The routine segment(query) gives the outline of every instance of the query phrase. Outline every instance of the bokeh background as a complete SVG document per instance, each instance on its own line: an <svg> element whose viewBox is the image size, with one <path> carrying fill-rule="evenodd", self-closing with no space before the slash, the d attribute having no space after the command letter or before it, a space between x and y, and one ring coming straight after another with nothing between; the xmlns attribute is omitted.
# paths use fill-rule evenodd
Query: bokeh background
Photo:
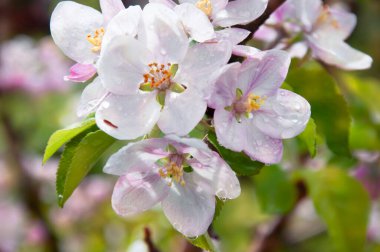
<svg viewBox="0 0 380 252"><path fill-rule="evenodd" d="M62 81L72 63L62 55L49 36L49 17L58 1L38 0L0 0L0 251L127 251L134 252L155 251L201 251L191 245L173 229L158 207L143 214L129 218L121 218L112 211L110 200L115 178L101 172L105 157L98 163L69 200L63 209L57 206L55 191L55 175L59 159L58 155L42 167L42 155L49 136L55 131L80 120L74 115L81 91L87 84L76 84ZM242 194L237 200L225 203L210 232L223 252L270 251L309 252L334 251L325 224L317 214L314 205L305 195L304 185L300 184L294 197L287 197L289 188L280 181L274 171L281 170L285 174L296 169L322 169L331 165L347 173L362 184L371 200L371 209L367 234L366 251L380 251L380 136L380 1L376 0L328 1L330 5L336 2L346 4L358 17L358 25L349 41L352 46L371 55L374 59L373 67L366 71L344 74L345 86L341 89L348 102L353 121L350 142L352 156L348 158L333 154L320 139L317 157L311 159L299 138L285 141L285 160L278 166L265 167L258 176L241 178ZM277 206L265 201L260 195L263 191L274 194L268 198L277 198L285 211L278 211ZM99 9L98 0L78 0L77 2ZM360 208L361 198L352 204L343 207ZM144 5L145 1L126 1L125 6L136 4ZM356 227L350 226L354 232Z"/></svg>

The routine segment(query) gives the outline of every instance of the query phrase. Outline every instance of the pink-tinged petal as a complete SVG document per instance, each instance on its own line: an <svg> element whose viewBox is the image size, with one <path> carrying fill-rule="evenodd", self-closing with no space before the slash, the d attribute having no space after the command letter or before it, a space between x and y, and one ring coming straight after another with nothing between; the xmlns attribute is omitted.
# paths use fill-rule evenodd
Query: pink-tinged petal
<svg viewBox="0 0 380 252"><path fill-rule="evenodd" d="M211 1L212 9L212 14L214 15L216 13L225 9L228 3L228 0L209 0Z"/></svg>
<svg viewBox="0 0 380 252"><path fill-rule="evenodd" d="M186 31L190 36L194 40L198 42L203 42L215 38L216 34L215 34L213 26L204 12L199 9L192 4L185 3L175 7L175 11L179 17Z"/></svg>
<svg viewBox="0 0 380 252"><path fill-rule="evenodd" d="M197 184L203 186L205 189L210 188L214 194L218 197L222 199L233 199L238 197L241 193L240 184L238 179L236 175L232 170L230 166L220 157L218 153L214 152L197 151L192 153L193 159L188 161L194 171L191 175L193 176L194 181L197 181Z"/></svg>
<svg viewBox="0 0 380 252"><path fill-rule="evenodd" d="M213 15L213 24L217 26L228 27L239 24L245 24L249 23L253 21L263 14L267 6L268 2L267 0L234 0L236 1L229 2L225 8L225 9L218 12Z"/></svg>
<svg viewBox="0 0 380 252"><path fill-rule="evenodd" d="M276 30L272 28L265 25L262 25L254 34L253 38L258 40L263 41L267 43L270 43L274 41L278 38L279 34Z"/></svg>
<svg viewBox="0 0 380 252"><path fill-rule="evenodd" d="M64 77L65 82L66 81L79 82L84 82L90 79L95 75L97 71L94 65L92 64L83 64L77 63L70 68L70 75Z"/></svg>
<svg viewBox="0 0 380 252"><path fill-rule="evenodd" d="M357 50L351 47L344 42L339 40L331 39L324 37L316 38L308 35L309 44L313 52L314 56L320 59L326 63L332 65L336 66L342 69L349 70L361 70L370 68L372 64L372 58L368 55Z"/></svg>
<svg viewBox="0 0 380 252"><path fill-rule="evenodd" d="M142 173L131 173L124 176L120 177L115 186L112 196L112 206L116 213L120 215L125 216L137 214L145 211L151 208L166 197L169 191L169 186L161 178L158 174L152 173L146 175Z"/></svg>
<svg viewBox="0 0 380 252"><path fill-rule="evenodd" d="M250 33L250 31L244 29L238 28L227 28L217 31L216 32L216 38L219 40L229 40L232 45L236 45L238 44L248 37Z"/></svg>
<svg viewBox="0 0 380 252"><path fill-rule="evenodd" d="M105 22L107 23L115 16L121 11L125 9L125 8L121 0L99 0L100 5Z"/></svg>
<svg viewBox="0 0 380 252"><path fill-rule="evenodd" d="M215 130L219 144L227 148L237 152L241 152L246 144L247 140L246 131L246 127L244 123L239 123L235 117L231 112L227 111L223 108L217 108L214 113L214 122Z"/></svg>
<svg viewBox="0 0 380 252"><path fill-rule="evenodd" d="M98 56L96 53L92 52L93 45L87 41L87 35L89 34L93 35L96 29L102 28L103 22L103 18L101 13L94 9L71 1L63 1L57 5L52 14L50 25L51 33L55 43L64 53L66 55L75 61L82 64L92 64Z"/></svg>
<svg viewBox="0 0 380 252"><path fill-rule="evenodd" d="M131 6L126 9L124 9L117 14L109 23L107 27L106 32L102 40L102 49L106 48L111 41L116 37L120 35L128 35L134 38L137 34L139 25L141 20L142 12L141 7L137 6Z"/></svg>
<svg viewBox="0 0 380 252"><path fill-rule="evenodd" d="M238 63L232 63L225 66L221 71L222 72L218 78L213 88L212 94L208 100L208 104L210 107L215 109L220 108L225 108L226 106L230 106L233 102L236 96L236 86L239 72L241 64L237 62Z"/></svg>
<svg viewBox="0 0 380 252"><path fill-rule="evenodd" d="M267 98L258 112L254 114L255 125L264 133L274 138L285 139L294 137L302 132L306 126L311 114L310 105L304 98L290 91L281 89L276 93L278 94Z"/></svg>
<svg viewBox="0 0 380 252"><path fill-rule="evenodd" d="M289 53L290 57L294 58L298 58L302 59L306 54L308 50L308 47L306 42L303 41L301 42L296 43L290 47L287 51Z"/></svg>
<svg viewBox="0 0 380 252"><path fill-rule="evenodd" d="M104 87L113 93L120 95L135 94L138 90L141 83L145 80L143 76L149 69L147 65L153 61L152 55L150 53L140 42L129 36L117 36L111 41L102 54L102 56L99 60L98 67L98 73L104 84Z"/></svg>
<svg viewBox="0 0 380 252"><path fill-rule="evenodd" d="M125 175L129 173L136 172L150 172L154 167L156 161L169 155L164 151L167 146L169 142L165 139L148 139L138 142L129 144L121 149L110 157L107 162L103 169L104 173L120 176Z"/></svg>
<svg viewBox="0 0 380 252"><path fill-rule="evenodd" d="M334 22L335 20L337 23L337 28L334 33L338 32L339 30L339 36L344 40L348 38L353 31L356 25L357 21L357 19L355 15L344 10L332 8L330 8L330 13Z"/></svg>
<svg viewBox="0 0 380 252"><path fill-rule="evenodd" d="M139 32L139 41L152 51L164 58L171 63L178 63L183 60L183 59L186 54L189 44L188 38L182 25L179 18L173 10L162 4L149 3L144 7L143 14L143 24Z"/></svg>
<svg viewBox="0 0 380 252"><path fill-rule="evenodd" d="M235 45L232 50L232 54L237 56L244 57L255 57L256 53L260 52L260 50L251 46L239 45Z"/></svg>
<svg viewBox="0 0 380 252"><path fill-rule="evenodd" d="M256 53L254 56L247 59L242 63L238 84L239 88L243 91L244 94L252 92L256 95L263 96L267 96L275 93L282 84L286 77L290 63L290 58L288 53L284 51L278 50L270 50Z"/></svg>
<svg viewBox="0 0 380 252"><path fill-rule="evenodd" d="M167 197L162 202L162 207L166 216L175 229L177 230L187 237L195 237L204 234L207 230L212 221L215 210L215 195L209 194L200 187L196 185L189 174L185 174L184 177L186 184L184 187L176 183L173 183L172 187Z"/></svg>
<svg viewBox="0 0 380 252"><path fill-rule="evenodd" d="M256 127L255 122L255 118L246 121L246 130L245 135L246 139L246 145L244 148L244 152L253 159L268 164L279 163L282 158L283 149L282 140L273 138L263 133Z"/></svg>
<svg viewBox="0 0 380 252"><path fill-rule="evenodd" d="M176 149L183 154L196 152L201 150L207 152L212 152L209 148L206 143L199 139L194 138L178 137L177 135L171 134L165 136L165 139L171 140L173 145L178 143L181 144L176 146L180 147Z"/></svg>
<svg viewBox="0 0 380 252"><path fill-rule="evenodd" d="M143 93L132 95L118 96L120 95L109 95L102 103L96 113L96 120L98 127L110 135L121 140L131 140L149 133L159 119L160 111L161 107L157 101L155 92Z"/></svg>
<svg viewBox="0 0 380 252"><path fill-rule="evenodd" d="M108 93L108 91L104 88L100 78L96 78L92 83L88 84L84 90L83 91L81 96L79 105L77 109L77 115L80 117L87 115L90 113L95 111L106 97Z"/></svg>
<svg viewBox="0 0 380 252"><path fill-rule="evenodd" d="M199 93L193 90L188 89L184 92L179 94L178 93L170 92L166 95L165 105L162 111L158 124L159 128L166 134L186 135L197 125L202 118L206 110L207 106L206 102Z"/></svg>
<svg viewBox="0 0 380 252"><path fill-rule="evenodd" d="M194 45L190 47L183 62L179 66L179 68L174 80L185 85L190 85L196 88L201 91L207 90L214 80L214 83L216 79L219 74L219 70L227 63L231 56L232 46L228 41L217 41L219 42L205 43L201 43Z"/></svg>
<svg viewBox="0 0 380 252"><path fill-rule="evenodd" d="M196 4L198 1L199 0L180 0L178 1L180 4L187 3Z"/></svg>
<svg viewBox="0 0 380 252"><path fill-rule="evenodd" d="M163 4L172 9L174 9L177 4L174 1L170 0L149 0L150 3L156 3Z"/></svg>

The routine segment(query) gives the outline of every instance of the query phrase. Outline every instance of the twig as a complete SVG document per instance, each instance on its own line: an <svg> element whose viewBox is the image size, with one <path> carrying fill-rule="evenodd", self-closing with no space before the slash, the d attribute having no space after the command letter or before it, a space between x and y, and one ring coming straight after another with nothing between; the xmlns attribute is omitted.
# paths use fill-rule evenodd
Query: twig
<svg viewBox="0 0 380 252"><path fill-rule="evenodd" d="M149 252L160 252L155 246L153 242L152 241L151 236L151 232L149 228L147 227L145 227L144 230L144 240L148 247Z"/></svg>

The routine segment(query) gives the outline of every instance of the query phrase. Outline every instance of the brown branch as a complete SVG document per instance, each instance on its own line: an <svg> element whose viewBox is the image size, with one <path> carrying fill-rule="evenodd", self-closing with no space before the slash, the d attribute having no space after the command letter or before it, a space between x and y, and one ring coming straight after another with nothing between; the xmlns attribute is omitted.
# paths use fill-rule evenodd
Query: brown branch
<svg viewBox="0 0 380 252"><path fill-rule="evenodd" d="M145 227L144 230L144 240L145 242L148 247L148 251L151 252L160 252L159 249L156 248L153 242L152 243L151 233L150 229L147 227Z"/></svg>

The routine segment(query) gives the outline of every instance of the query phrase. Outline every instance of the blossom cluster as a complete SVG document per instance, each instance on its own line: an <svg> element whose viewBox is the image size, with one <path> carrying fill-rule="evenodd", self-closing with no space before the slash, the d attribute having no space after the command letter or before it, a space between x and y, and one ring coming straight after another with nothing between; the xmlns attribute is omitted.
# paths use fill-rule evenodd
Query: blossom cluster
<svg viewBox="0 0 380 252"><path fill-rule="evenodd" d="M132 215L147 210L160 202L166 216L178 231L189 237L197 236L205 233L213 218L215 207L215 196L221 199L234 199L240 195L239 181L229 165L201 139L189 138L189 133L201 122L215 130L219 144L235 152L243 152L252 159L268 164L277 163L281 160L283 150L282 139L292 138L301 133L307 125L311 113L309 103L302 97L291 91L280 88L286 77L292 54L286 51L297 42L265 51L239 44L250 35L250 31L232 26L248 24L262 15L268 5L267 0L180 0L178 4L170 0L152 0L142 8L136 5L125 8L120 0L99 0L102 12L70 1L62 1L54 10L51 21L51 31L55 42L65 54L76 62L65 79L76 82L92 81L83 91L77 113L79 117L95 112L97 126L112 137L122 140L141 140L132 142L112 156L103 171L120 177L113 192L112 203L114 210L121 215ZM284 5L274 14L277 18L276 28L284 25L293 34L301 37L317 57L328 64L338 65L341 50L348 48L342 41L351 33L352 27L335 25L335 18L322 5L321 0L314 0L301 11L313 17L302 16L288 26L289 17L295 18L299 16L283 9L293 11L299 7L289 8ZM346 64L343 68L349 69L369 67L368 59L356 51L349 51L349 55L356 59L363 56L360 63ZM156 125L165 136L161 138L149 138L149 134ZM324 32L337 34L327 41L318 39ZM241 57L243 62L231 62L232 55ZM317 41L333 45L327 49ZM263 26L272 28L271 23Z"/></svg>

